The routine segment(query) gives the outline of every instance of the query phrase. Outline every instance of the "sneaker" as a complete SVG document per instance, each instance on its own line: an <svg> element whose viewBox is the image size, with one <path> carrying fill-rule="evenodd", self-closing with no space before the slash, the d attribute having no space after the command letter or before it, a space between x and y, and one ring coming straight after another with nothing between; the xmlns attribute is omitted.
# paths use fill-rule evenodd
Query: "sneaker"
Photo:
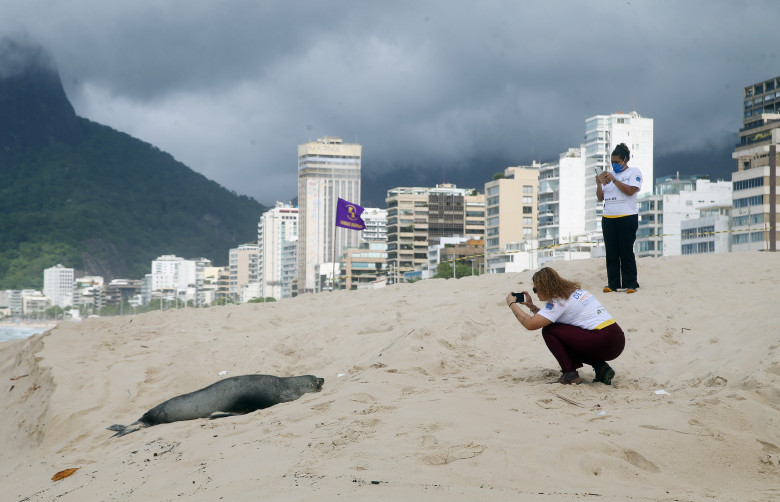
<svg viewBox="0 0 780 502"><path fill-rule="evenodd" d="M564 385L577 384L577 385L581 384L581 379L577 371L571 371L569 372L565 372L556 382Z"/></svg>
<svg viewBox="0 0 780 502"><path fill-rule="evenodd" d="M593 368L596 370L596 375L593 381L595 383L600 382L606 385L611 385L611 382L615 375L615 371L605 362L598 366Z"/></svg>
<svg viewBox="0 0 780 502"><path fill-rule="evenodd" d="M632 294L637 292L637 290L632 288L628 288L626 291L627 294Z"/></svg>
<svg viewBox="0 0 780 502"><path fill-rule="evenodd" d="M608 286L606 286L603 288L603 292L605 293L609 293L614 292L616 291Z"/></svg>

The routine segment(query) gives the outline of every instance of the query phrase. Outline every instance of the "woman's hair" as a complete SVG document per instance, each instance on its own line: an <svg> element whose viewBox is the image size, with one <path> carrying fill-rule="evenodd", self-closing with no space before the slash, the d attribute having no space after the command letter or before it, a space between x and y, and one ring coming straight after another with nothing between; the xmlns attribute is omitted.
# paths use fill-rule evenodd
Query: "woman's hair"
<svg viewBox="0 0 780 502"><path fill-rule="evenodd" d="M537 290L537 294L542 301L557 299L566 300L575 291L581 288L580 283L566 280L559 276L557 272L549 267L543 267L533 275L532 280Z"/></svg>
<svg viewBox="0 0 780 502"><path fill-rule="evenodd" d="M628 147L623 143L619 143L615 148L612 153L613 156L619 156L623 160L627 162L630 158L630 151Z"/></svg>

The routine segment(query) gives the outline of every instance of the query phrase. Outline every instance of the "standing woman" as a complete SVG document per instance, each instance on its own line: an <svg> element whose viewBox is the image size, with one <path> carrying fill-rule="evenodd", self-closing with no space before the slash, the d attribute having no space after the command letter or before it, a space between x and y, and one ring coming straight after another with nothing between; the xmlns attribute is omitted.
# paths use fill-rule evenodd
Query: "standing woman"
<svg viewBox="0 0 780 502"><path fill-rule="evenodd" d="M642 172L637 168L629 167L630 152L626 144L620 143L612 153L612 171L605 171L596 176L598 201L603 201L602 231L606 250L606 263L608 283L602 291L606 293L616 291L621 288L626 288L626 293L635 293L638 287L636 259L634 253L634 244L638 227L638 217L637 194L642 184Z"/></svg>

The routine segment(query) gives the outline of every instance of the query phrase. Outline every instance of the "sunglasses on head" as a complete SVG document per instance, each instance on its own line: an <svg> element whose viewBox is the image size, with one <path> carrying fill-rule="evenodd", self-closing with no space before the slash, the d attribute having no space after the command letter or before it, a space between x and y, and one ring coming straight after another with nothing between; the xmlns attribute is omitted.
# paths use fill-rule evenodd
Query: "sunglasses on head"
<svg viewBox="0 0 780 502"><path fill-rule="evenodd" d="M534 286L532 289L534 293L537 293L537 288Z"/></svg>

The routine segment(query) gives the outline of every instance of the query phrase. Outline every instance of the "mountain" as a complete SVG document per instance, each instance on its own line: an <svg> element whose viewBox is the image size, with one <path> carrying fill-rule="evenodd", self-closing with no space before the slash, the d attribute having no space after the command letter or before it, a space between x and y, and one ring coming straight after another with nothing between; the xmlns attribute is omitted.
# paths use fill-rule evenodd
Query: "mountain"
<svg viewBox="0 0 780 502"><path fill-rule="evenodd" d="M0 289L41 288L44 269L59 263L77 270L79 274L100 275L106 278L141 278L150 271L151 261L162 254L174 254L187 258L209 257L215 265L226 265L229 249L242 243L256 241L257 221L266 208L253 199L238 195L197 173L154 146L76 115L64 92L57 69L43 48L7 39L0 41Z"/></svg>

